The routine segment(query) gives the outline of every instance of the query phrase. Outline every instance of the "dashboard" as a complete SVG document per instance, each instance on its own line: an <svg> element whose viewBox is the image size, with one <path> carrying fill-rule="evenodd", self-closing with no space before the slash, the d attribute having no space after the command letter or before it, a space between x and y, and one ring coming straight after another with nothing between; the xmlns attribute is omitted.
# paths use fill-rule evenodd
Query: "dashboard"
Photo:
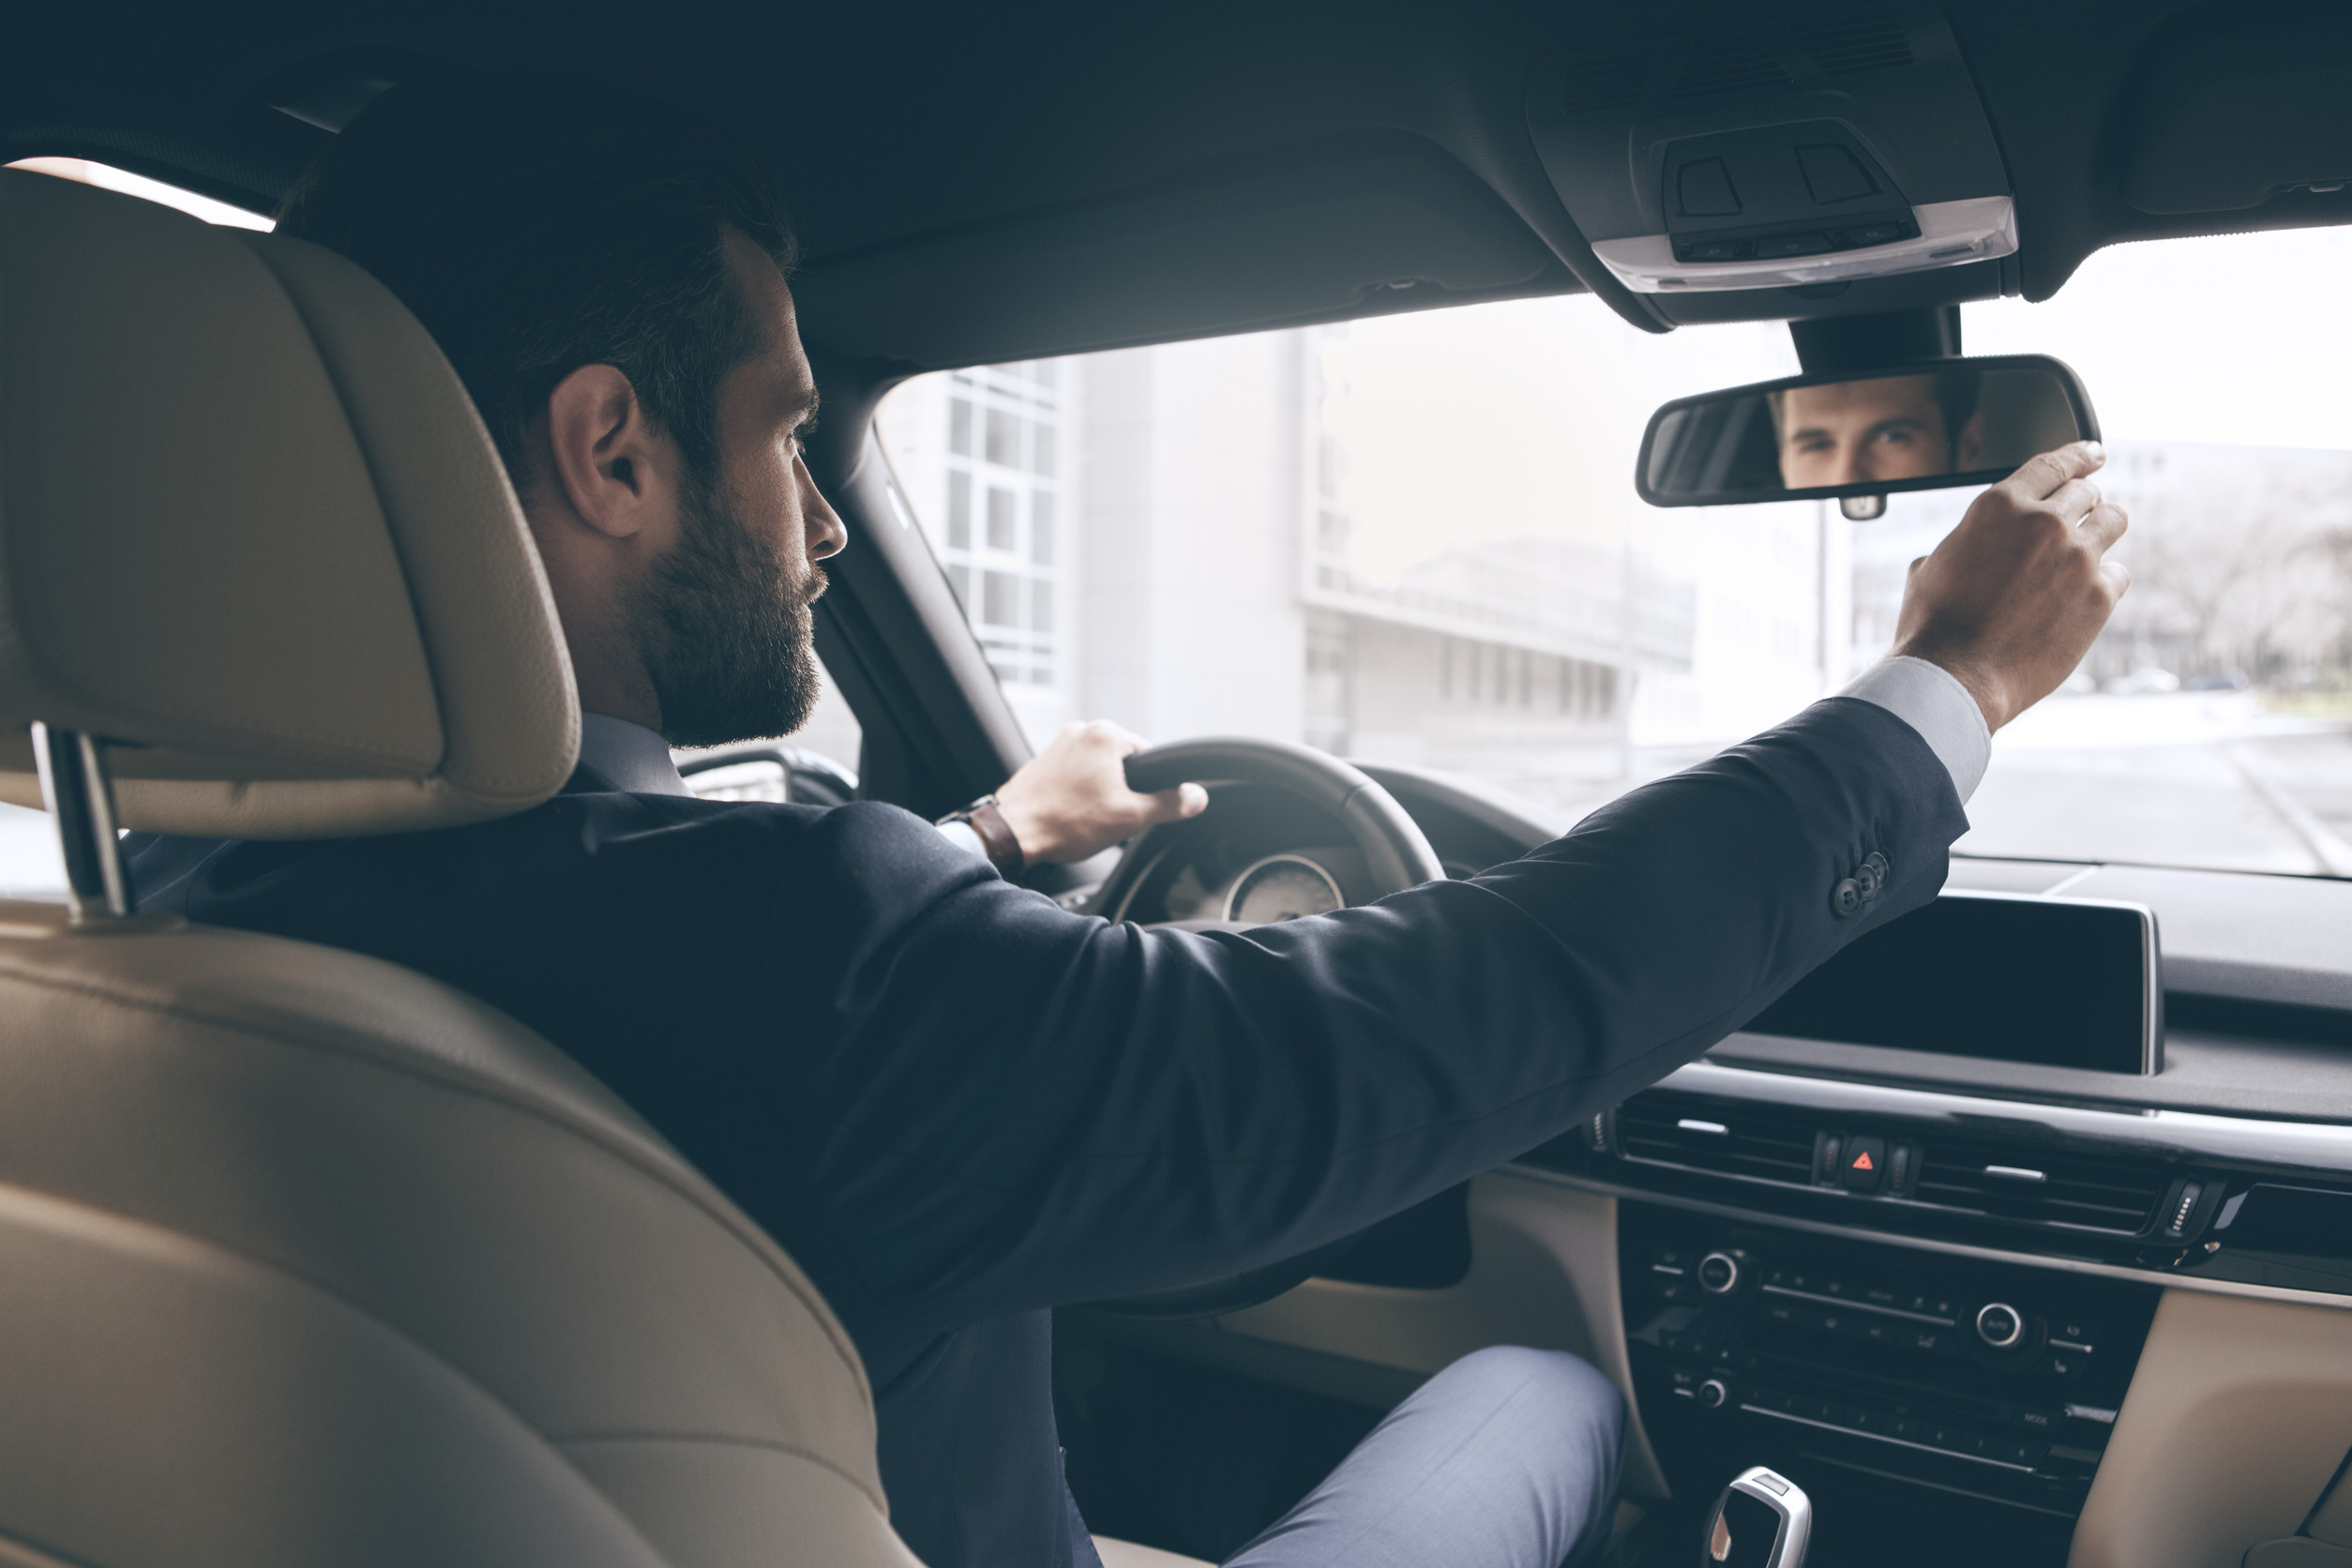
<svg viewBox="0 0 2352 1568"><path fill-rule="evenodd" d="M2129 1537L2101 1495L2225 1515L2267 1485L2300 1488L2284 1526L2228 1524L2284 1536L2332 1509L2352 1525L2352 1413L2298 1425L2294 1389L2222 1389L2199 1410L2253 1410L2199 1436L2125 1420L2128 1401L2257 1354L2265 1337L2311 1332L2340 1347L2308 1373L2332 1410L2352 1385L2352 882L1956 858L1947 919L1902 953L1890 943L1857 983L1789 998L1717 1048L1500 1173L1611 1206L1615 1301L1578 1309L1622 1340L1594 1352L1619 1355L1664 1492L1709 1496L1743 1465L1768 1463L1824 1499L1819 1562L1886 1560L1885 1542L1903 1539L1902 1561L2099 1562L2100 1542ZM1137 881L1122 916L1149 920L1280 919L1361 896L1363 867L1334 824L1270 792L1221 801ZM1415 769L1371 766L1457 876L1515 857L1558 830L1505 798ZM1385 1226L1328 1274L1341 1291L1387 1289L1437 1300L1473 1267L1458 1193ZM2102 952L2066 995L2067 953ZM2032 981L1990 996L1982 977L2005 969ZM1937 1017L1890 1033L1907 1003ZM1876 1014L1823 1000L1869 993ZM1277 1303L1253 1332L1284 1334ZM2178 1544L2152 1560L2206 1560Z"/></svg>

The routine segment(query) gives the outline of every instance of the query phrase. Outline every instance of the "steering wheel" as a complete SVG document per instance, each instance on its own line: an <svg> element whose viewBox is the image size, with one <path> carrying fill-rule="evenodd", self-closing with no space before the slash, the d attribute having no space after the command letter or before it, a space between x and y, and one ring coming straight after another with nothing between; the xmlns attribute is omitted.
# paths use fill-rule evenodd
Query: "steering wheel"
<svg viewBox="0 0 2352 1568"><path fill-rule="evenodd" d="M1276 788L1325 811L1340 822L1364 858L1375 898L1446 876L1423 831L1387 791L1357 768L1319 751L1288 742L1214 736L1151 748L1126 760L1129 787L1150 793L1197 780L1214 792L1221 786L1246 784ZM1329 1265L1355 1244L1352 1235L1289 1259L1193 1285L1114 1302L1093 1304L1096 1309L1140 1318L1181 1319L1220 1315L1274 1299ZM1151 828L1132 844L1092 903L1115 919L1123 914L1141 882L1185 829L1185 823L1167 823ZM1250 929L1246 922L1190 920L1165 923L1178 929Z"/></svg>

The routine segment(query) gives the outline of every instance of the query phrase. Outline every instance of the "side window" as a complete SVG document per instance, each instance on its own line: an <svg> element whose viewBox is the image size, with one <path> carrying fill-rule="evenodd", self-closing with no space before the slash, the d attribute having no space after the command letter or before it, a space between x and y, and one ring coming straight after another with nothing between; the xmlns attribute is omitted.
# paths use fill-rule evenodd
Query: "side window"
<svg viewBox="0 0 2352 1568"><path fill-rule="evenodd" d="M1041 360L923 377L893 393L878 417L881 435L932 547L995 671L1033 738L1042 739L1073 711L1075 628L1069 592L1076 539L1071 432L1078 428L1075 401L1080 381L1071 361Z"/></svg>
<svg viewBox="0 0 2352 1568"><path fill-rule="evenodd" d="M186 212L208 222L265 232L275 227L271 219L254 212L138 174L83 158L38 157L13 161L8 168L33 171L132 195Z"/></svg>

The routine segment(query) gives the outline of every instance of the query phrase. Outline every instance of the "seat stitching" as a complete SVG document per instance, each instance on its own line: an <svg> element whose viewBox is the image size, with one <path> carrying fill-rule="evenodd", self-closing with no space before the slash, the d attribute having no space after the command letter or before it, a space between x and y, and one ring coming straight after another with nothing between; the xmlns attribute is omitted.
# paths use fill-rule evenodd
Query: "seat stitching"
<svg viewBox="0 0 2352 1568"><path fill-rule="evenodd" d="M315 1278L278 1259L251 1253L242 1246L209 1236L192 1233L103 1204L47 1192L14 1182L0 1182L0 1190L14 1191L37 1205L105 1216L114 1224L158 1236L175 1246L233 1259L258 1273L281 1278L338 1304L402 1345L511 1418L523 1430L551 1448L560 1442L487 1385L469 1368L448 1357L407 1329L332 1284ZM843 1478L886 1511L886 1499L844 1472ZM618 1505L583 1474L580 1479L619 1513ZM566 1456L565 1465L578 1471Z"/></svg>
<svg viewBox="0 0 2352 1568"><path fill-rule="evenodd" d="M697 1433L620 1432L566 1436L544 1435L550 1443L565 1448L627 1443L726 1447L770 1451L807 1461L839 1477L865 1496L873 1497L863 1483L826 1456L799 1445L765 1440Z"/></svg>

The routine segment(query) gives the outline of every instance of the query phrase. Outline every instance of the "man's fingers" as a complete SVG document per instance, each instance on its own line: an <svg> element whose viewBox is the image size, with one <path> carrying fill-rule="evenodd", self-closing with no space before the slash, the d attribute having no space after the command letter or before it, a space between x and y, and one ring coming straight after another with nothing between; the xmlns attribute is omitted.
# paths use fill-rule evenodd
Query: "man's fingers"
<svg viewBox="0 0 2352 1568"><path fill-rule="evenodd" d="M2122 508L2113 503L2103 503L2091 510L2080 525L2082 532L2103 554L2125 533L2129 525L2128 516Z"/></svg>
<svg viewBox="0 0 2352 1568"><path fill-rule="evenodd" d="M2102 562L2100 575L2109 587L2113 598L2118 600L2128 592L2132 580L2129 569L2119 561L2109 560Z"/></svg>
<svg viewBox="0 0 2352 1568"><path fill-rule="evenodd" d="M2096 484L2087 478L2074 478L2061 486L2049 496L2046 503L2065 521L2071 524L2078 522L2102 504L2104 495Z"/></svg>
<svg viewBox="0 0 2352 1568"><path fill-rule="evenodd" d="M2032 502L2046 499L2069 482L2097 471L2106 460L2103 445L2096 442L2076 442L2029 459L2004 484L2021 492L2024 498Z"/></svg>
<svg viewBox="0 0 2352 1568"><path fill-rule="evenodd" d="M1151 803L1145 818L1147 823L1168 822L1199 815L1209 804L1208 792L1202 784L1188 782L1168 790L1153 792L1146 797Z"/></svg>

